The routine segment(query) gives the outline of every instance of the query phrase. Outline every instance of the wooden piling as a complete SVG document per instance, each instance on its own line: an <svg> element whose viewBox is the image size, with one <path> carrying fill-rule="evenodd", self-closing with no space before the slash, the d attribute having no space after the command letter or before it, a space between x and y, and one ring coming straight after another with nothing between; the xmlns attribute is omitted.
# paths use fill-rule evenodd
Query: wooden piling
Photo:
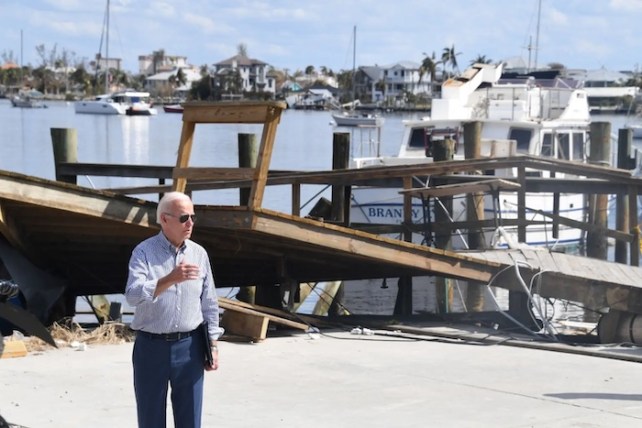
<svg viewBox="0 0 642 428"><path fill-rule="evenodd" d="M446 278L437 276L435 280L438 310L439 313L446 313L450 312L453 294L453 287ZM446 139L434 142L433 151L434 162L450 160L454 159L455 147L455 141L451 139ZM452 196L442 197L435 201L435 206L434 210L436 223L449 222L452 215ZM449 250L451 245L451 240L450 231L441 231L437 230L435 234L435 247L437 248Z"/></svg>
<svg viewBox="0 0 642 428"><path fill-rule="evenodd" d="M255 134L239 133L237 138L238 152L238 159L239 167L244 168L256 168L259 148ZM245 287L240 287L236 297L239 300L247 303L254 304L256 299L256 286L243 286ZM239 188L239 205L248 205L250 194L250 187L245 188Z"/></svg>
<svg viewBox="0 0 642 428"><path fill-rule="evenodd" d="M594 194L589 199L589 222L601 228L601 230L589 231L587 234L587 256L604 260L606 260L608 255L607 240L604 232L608 225L608 195L602 194ZM611 126L610 122L594 122L590 124L591 140L589 159L590 163L602 165L608 165L610 157L610 144Z"/></svg>
<svg viewBox="0 0 642 428"><path fill-rule="evenodd" d="M56 180L64 182L76 184L77 182L77 176L62 175L57 171L59 170L58 165L61 163L66 163L77 162L77 131L73 128L51 128L50 132L51 134L53 150Z"/></svg>
<svg viewBox="0 0 642 428"><path fill-rule="evenodd" d="M349 220L350 194L351 190L349 186L332 185L332 205L331 216L332 220L345 225L349 225ZM332 170L343 169L349 168L350 144L350 134L337 132L333 134L333 151Z"/></svg>
<svg viewBox="0 0 642 428"><path fill-rule="evenodd" d="M238 150L238 162L240 168L256 168L258 156L258 149L259 149L255 133L251 134L239 133L237 138ZM239 189L239 197L240 205L247 205L249 201L250 189L249 187Z"/></svg>
<svg viewBox="0 0 642 428"><path fill-rule="evenodd" d="M617 167L621 169L629 169L632 135L632 129L628 128L619 129L618 136L618 146ZM627 194L618 194L616 197L616 229L628 233L630 228L629 221L629 206ZM619 263L628 264L628 243L621 240L616 240L615 247L615 261Z"/></svg>
<svg viewBox="0 0 642 428"><path fill-rule="evenodd" d="M464 144L464 153L466 159L477 159L481 157L481 122L469 122L464 124L463 130ZM466 304L468 310L474 312L482 311L484 307L484 293L485 289L480 284L469 281L467 285ZM484 197L483 193L475 193L466 195L467 221L479 221L484 220ZM469 249L482 249L484 246L483 232L480 227L478 230L469 229L468 234L468 245ZM470 173L480 175L482 171L475 171Z"/></svg>
<svg viewBox="0 0 642 428"><path fill-rule="evenodd" d="M393 314L396 315L411 315L413 308L413 282L411 276L401 276L398 281L398 289ZM403 215L404 217L404 225L403 238L407 242L412 242L412 233L410 226L412 223L412 196L409 194L405 194L403 203L404 207ZM412 187L412 177L403 177L404 190L410 190Z"/></svg>

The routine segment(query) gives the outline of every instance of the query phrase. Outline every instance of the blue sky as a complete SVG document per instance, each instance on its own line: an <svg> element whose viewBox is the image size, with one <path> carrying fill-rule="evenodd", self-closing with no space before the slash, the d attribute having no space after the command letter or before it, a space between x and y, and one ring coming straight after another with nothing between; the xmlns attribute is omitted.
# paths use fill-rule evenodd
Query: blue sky
<svg viewBox="0 0 642 428"><path fill-rule="evenodd" d="M352 69L352 28L357 27L357 65L386 65L406 60L420 62L424 53L440 55L443 48L454 44L460 69L480 54L496 61L519 56L527 63L529 39L535 45L537 21L537 0L271 0L111 0L109 57L122 58L124 70L138 72L137 57L163 48L168 55L185 55L190 63L198 66L218 62L236 54L238 44L245 43L250 57L261 60L279 69L302 70L308 65L328 67L336 71ZM642 0L542 0L537 64L541 66L558 61L570 68L632 70L642 65ZM74 53L76 59L93 59L99 47L106 0L0 0L0 53L13 52L13 57L20 61L21 51L20 32L23 36L22 58L24 64L40 65L35 46L43 44L48 52L56 45L59 52L63 49ZM531 64L536 59L532 51Z"/></svg>

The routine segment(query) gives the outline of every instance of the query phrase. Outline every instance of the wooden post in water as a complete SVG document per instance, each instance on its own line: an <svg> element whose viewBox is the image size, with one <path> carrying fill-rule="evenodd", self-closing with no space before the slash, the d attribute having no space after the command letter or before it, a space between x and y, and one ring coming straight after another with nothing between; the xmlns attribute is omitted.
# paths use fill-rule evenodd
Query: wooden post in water
<svg viewBox="0 0 642 428"><path fill-rule="evenodd" d="M77 162L77 131L73 128L51 128L50 132L51 134L56 175L56 180L73 184L77 184L77 177L61 175L58 172L58 165L61 163L68 163Z"/></svg>
<svg viewBox="0 0 642 428"><path fill-rule="evenodd" d="M607 240L604 232L608 225L608 195L598 194L590 195L589 204L589 222L603 229L601 230L587 232L587 256L603 260L606 260L608 255ZM610 155L610 144L611 126L610 122L593 122L590 126L591 139L589 159L590 163L601 165L609 165Z"/></svg>
<svg viewBox="0 0 642 428"><path fill-rule="evenodd" d="M347 225L349 221L350 194L351 190L349 186L332 185L332 195L331 216L332 220ZM343 169L349 168L350 144L350 133L336 132L333 135L333 151L332 170Z"/></svg>
<svg viewBox="0 0 642 428"><path fill-rule="evenodd" d="M237 142L238 148L238 159L239 167L244 168L255 168L257 163L258 155L258 144L255 134L251 134L239 133ZM245 286L240 288L236 296L238 300L249 303L254 304L256 299L256 286ZM249 202L250 192L250 188L239 188L239 204L247 206Z"/></svg>
<svg viewBox="0 0 642 428"><path fill-rule="evenodd" d="M259 148L255 134L239 133L237 142L238 146L238 157L239 167L244 168L256 168ZM239 188L239 199L240 205L248 205L249 202L250 188Z"/></svg>
<svg viewBox="0 0 642 428"><path fill-rule="evenodd" d="M446 313L450 312L453 294L453 288L449 283L446 278L437 276L435 280L438 310L439 313ZM433 154L434 162L452 160L454 156L455 146L455 141L451 139L447 138L446 139L434 142ZM435 198L435 206L434 210L436 223L448 223L452 214L452 197L447 197ZM435 232L435 247L442 249L450 249L451 243L450 228L445 231L436 229Z"/></svg>
<svg viewBox="0 0 642 428"><path fill-rule="evenodd" d="M628 128L623 128L618 130L618 146L617 167L621 169L629 169L632 137L632 129ZM629 209L628 196L625 194L618 194L616 198L616 230L628 233L630 228L629 221ZM615 247L615 261L619 263L628 264L628 243L620 240L616 240Z"/></svg>
<svg viewBox="0 0 642 428"><path fill-rule="evenodd" d="M481 122L476 121L465 123L463 128L464 146L465 159L477 159L481 157ZM483 311L484 305L484 296L485 288L480 284L469 281L467 285L466 304L468 311L477 312ZM475 221L480 221L484 219L484 198L483 193L466 194L466 205L467 209L466 218L468 222ZM468 245L469 249L482 249L484 245L484 239L481 227L477 229L469 228L468 235ZM470 174L480 175L482 171L475 171Z"/></svg>

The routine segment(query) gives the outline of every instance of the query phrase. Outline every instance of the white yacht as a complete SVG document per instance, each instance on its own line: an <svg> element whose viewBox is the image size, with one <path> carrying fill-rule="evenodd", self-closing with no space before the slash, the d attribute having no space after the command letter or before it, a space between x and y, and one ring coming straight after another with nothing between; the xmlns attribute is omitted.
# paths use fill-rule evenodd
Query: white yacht
<svg viewBox="0 0 642 428"><path fill-rule="evenodd" d="M481 123L481 153L483 157L500 157L523 154L582 162L586 162L586 151L590 119L587 96L580 83L559 78L536 80L532 77L523 76L507 79L502 77L502 65L476 64L461 75L446 81L442 85L441 98L433 100L431 116L418 120L406 121L403 139L398 156L394 157L373 156L353 159L353 168L375 166L414 164L433 161L432 154L433 143L438 139L453 138L457 148L456 159L464 159L463 138L463 125L467 122L476 121ZM362 224L402 224L403 202L398 189L354 187L350 222ZM527 226L527 244L552 247L578 244L582 236L580 230L560 226L558 239L554 239L551 226ZM560 195L559 214L578 221L586 221L586 203L582 194ZM493 218L498 215L505 219L517 217L517 192L505 192L500 195L501 205L497 214L487 198L485 218ZM553 213L553 194L527 193L526 206ZM454 219L465 219L465 197L452 203L459 211L452 214ZM426 222L421 204L413 205L413 223ZM493 246L506 246L508 242L516 242L516 231L507 231L513 234L511 239L493 242ZM511 178L516 171L507 170L502 173ZM489 231L487 241L492 241L492 231ZM543 177L549 176L547 172L537 172Z"/></svg>
<svg viewBox="0 0 642 428"><path fill-rule="evenodd" d="M75 102L75 112L89 114L136 115L153 115L157 114L157 110L153 108L150 99L150 94L147 92L141 92L130 90L118 92L111 94L107 94L99 95L92 100L83 100Z"/></svg>

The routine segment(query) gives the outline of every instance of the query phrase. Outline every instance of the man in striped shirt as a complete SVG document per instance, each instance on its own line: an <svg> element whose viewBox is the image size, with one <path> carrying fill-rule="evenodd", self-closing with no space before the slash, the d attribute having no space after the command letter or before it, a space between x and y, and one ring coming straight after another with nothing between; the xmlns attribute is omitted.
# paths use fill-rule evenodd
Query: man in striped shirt
<svg viewBox="0 0 642 428"><path fill-rule="evenodd" d="M223 332L219 325L219 308L209 256L203 247L190 240L196 218L192 200L182 192L171 192L164 195L157 207L157 219L162 231L137 245L132 254L129 264L129 272L125 295L127 302L136 309L130 327L137 331L133 352L134 386L137 404L138 424L139 428L157 428L166 426L166 408L168 387L171 387L171 398L175 427L186 428L196 428L201 426L204 370L216 370L218 366L217 340ZM206 343L199 334L199 326L207 321L210 343ZM212 346L213 363L210 367L204 363L205 346Z"/></svg>

